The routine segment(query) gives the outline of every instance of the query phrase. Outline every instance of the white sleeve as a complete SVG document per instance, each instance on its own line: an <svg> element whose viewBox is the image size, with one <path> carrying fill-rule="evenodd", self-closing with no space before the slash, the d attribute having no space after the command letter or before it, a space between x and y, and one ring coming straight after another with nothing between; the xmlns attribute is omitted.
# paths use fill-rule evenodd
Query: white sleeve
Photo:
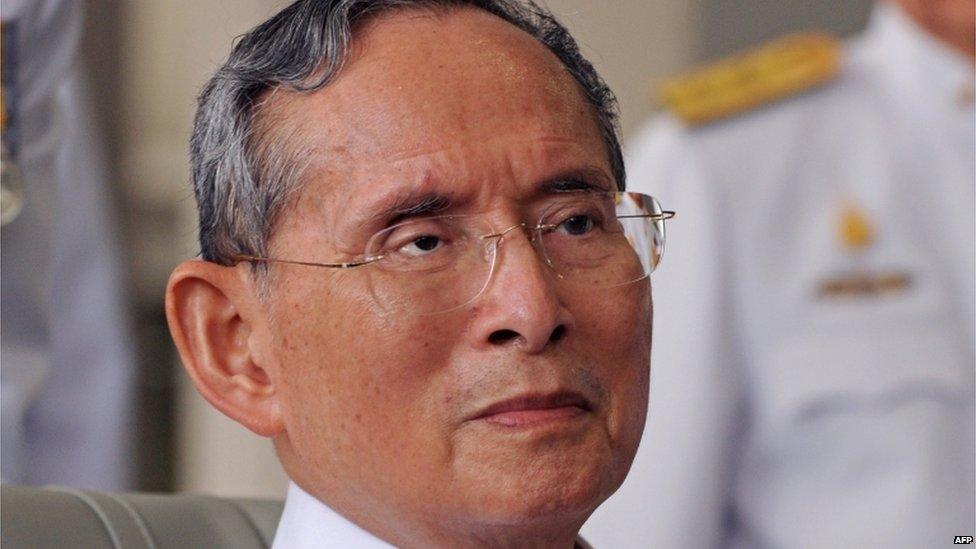
<svg viewBox="0 0 976 549"><path fill-rule="evenodd" d="M724 317L729 315L732 297L728 289L730 248L721 240L726 222L720 192L706 180L707 167L699 161L686 131L669 118L655 122L628 152L628 190L646 192L658 198L666 210L673 209L678 213L668 224L663 261L652 276L654 315L649 415L637 457L623 486L595 512L582 530L584 537L596 547L630 548L713 547L721 544L735 458L734 442L742 425L742 383L736 372L734 338Z"/></svg>

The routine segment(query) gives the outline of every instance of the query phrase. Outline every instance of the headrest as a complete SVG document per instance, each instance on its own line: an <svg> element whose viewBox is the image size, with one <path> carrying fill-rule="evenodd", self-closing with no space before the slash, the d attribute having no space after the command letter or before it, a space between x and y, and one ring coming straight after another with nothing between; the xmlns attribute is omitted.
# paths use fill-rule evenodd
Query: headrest
<svg viewBox="0 0 976 549"><path fill-rule="evenodd" d="M60 487L33 488L16 486L1 486L0 491L0 540L5 549L58 547L115 548L265 548L270 546L283 508L283 501L220 498L200 495L129 494L86 491Z"/></svg>

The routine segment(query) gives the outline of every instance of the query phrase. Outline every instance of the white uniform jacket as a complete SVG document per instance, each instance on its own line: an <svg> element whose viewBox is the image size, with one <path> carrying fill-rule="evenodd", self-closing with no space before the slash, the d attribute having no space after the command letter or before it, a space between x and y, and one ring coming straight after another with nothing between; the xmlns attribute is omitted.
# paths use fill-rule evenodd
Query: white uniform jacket
<svg viewBox="0 0 976 549"><path fill-rule="evenodd" d="M675 210L662 265L653 275L655 318L649 419L638 456L625 485L589 521L582 532L595 547L825 547L940 547L974 531L974 282L974 127L972 62L944 48L893 7L879 6L866 33L845 45L842 72L835 82L782 102L693 130L666 116L653 122L629 150L628 188L657 195L665 208ZM842 212L852 205L869 228L869 243L858 250L846 249L837 231ZM855 276L894 283L887 291L824 292L823 287Z"/></svg>

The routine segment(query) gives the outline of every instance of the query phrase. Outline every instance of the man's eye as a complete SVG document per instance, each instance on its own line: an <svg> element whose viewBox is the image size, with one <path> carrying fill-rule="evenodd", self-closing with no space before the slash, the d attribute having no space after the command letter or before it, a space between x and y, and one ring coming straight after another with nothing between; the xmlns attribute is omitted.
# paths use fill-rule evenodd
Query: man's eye
<svg viewBox="0 0 976 549"><path fill-rule="evenodd" d="M429 235L425 235L416 238L400 248L400 251L408 255L417 256L426 255L436 250L442 246L443 242L440 237Z"/></svg>
<svg viewBox="0 0 976 549"><path fill-rule="evenodd" d="M570 235L577 236L584 235L592 231L595 225L594 219L588 215L575 215L568 218L560 224L559 229Z"/></svg>

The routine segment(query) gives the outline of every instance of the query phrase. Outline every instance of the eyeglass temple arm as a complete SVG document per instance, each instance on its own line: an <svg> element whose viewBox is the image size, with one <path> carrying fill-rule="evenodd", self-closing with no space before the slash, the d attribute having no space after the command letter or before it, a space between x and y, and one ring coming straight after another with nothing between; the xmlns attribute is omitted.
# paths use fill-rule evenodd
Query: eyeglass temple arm
<svg viewBox="0 0 976 549"><path fill-rule="evenodd" d="M654 221L661 221L670 219L675 218L676 212L672 211L663 211L659 214L647 214L625 215L618 215L617 218L646 218L650 219Z"/></svg>
<svg viewBox="0 0 976 549"><path fill-rule="evenodd" d="M383 255L371 257L360 261L337 263L320 263L281 259L269 258L247 255L240 255L234 257L235 262L247 261L251 262L274 263L281 263L307 266L333 268L344 269L357 267L369 264L378 261L384 257Z"/></svg>

